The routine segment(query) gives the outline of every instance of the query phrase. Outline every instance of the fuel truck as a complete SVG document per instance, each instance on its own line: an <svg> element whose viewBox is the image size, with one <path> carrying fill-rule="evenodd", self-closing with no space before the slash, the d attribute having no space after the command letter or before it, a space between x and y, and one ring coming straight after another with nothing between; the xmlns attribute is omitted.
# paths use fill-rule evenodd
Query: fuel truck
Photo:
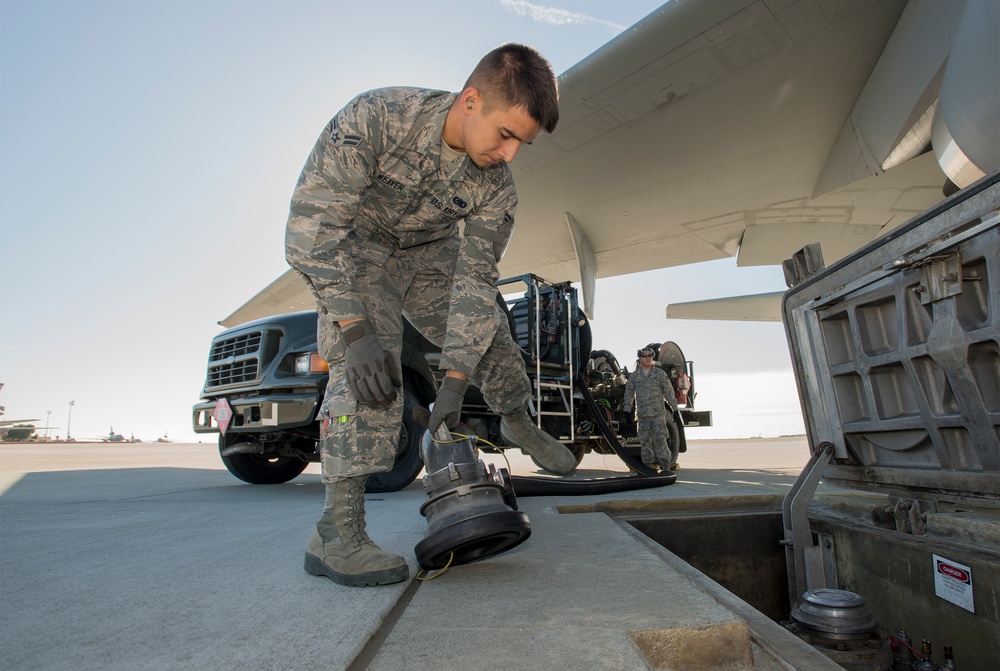
<svg viewBox="0 0 1000 671"><path fill-rule="evenodd" d="M317 353L317 312L305 311L260 319L225 330L212 340L201 399L193 408L193 429L198 434L217 433L221 460L234 476L253 485L285 483L299 475L310 462L319 462L319 413L328 378L327 366ZM590 322L578 305L576 289L569 282L551 283L531 274L498 281L498 302L504 310L533 389L530 407L538 426L566 445L580 462L588 452L617 455L636 473L653 473L640 460L635 418L621 411L628 371L609 350L592 348ZM410 484L424 467L419 448L423 430L412 417L412 409L433 403L442 373L437 366L441 352L405 320L401 364L405 405L393 470L368 477L368 492L394 492ZM669 438L679 453L687 450L686 428L712 425L711 411L695 410L694 365L675 342L651 342L658 364L670 375L678 402ZM500 417L489 409L477 388L470 386L464 401L462 423L495 448L479 443L482 449L510 449L500 434Z"/></svg>

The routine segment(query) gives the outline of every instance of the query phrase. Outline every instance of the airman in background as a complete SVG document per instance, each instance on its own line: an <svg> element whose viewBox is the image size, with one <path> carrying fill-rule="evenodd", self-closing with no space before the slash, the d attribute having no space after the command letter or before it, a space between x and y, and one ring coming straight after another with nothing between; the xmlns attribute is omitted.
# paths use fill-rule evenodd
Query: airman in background
<svg viewBox="0 0 1000 671"><path fill-rule="evenodd" d="M638 351L638 367L628 378L622 408L631 414L634 402L637 419L637 430L641 445L641 459L646 466L658 465L662 471L668 471L676 466L679 451L679 442L675 439L671 445L669 424L674 424L673 413L677 411L677 403L671 381L667 373L653 362L654 352L648 347Z"/></svg>

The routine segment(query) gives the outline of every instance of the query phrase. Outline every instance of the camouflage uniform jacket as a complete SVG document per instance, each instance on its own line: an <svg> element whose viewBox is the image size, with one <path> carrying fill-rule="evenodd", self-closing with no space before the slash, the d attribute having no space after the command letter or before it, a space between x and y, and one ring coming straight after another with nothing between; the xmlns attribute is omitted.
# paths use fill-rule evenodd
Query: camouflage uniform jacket
<svg viewBox="0 0 1000 671"><path fill-rule="evenodd" d="M632 400L634 395L638 417L655 417L664 412L663 403L665 399L673 412L677 410L677 403L672 384L667 373L659 367L655 365L650 368L648 375L643 373L642 368L638 367L629 375L625 390L624 403L627 409L632 407Z"/></svg>
<svg viewBox="0 0 1000 671"><path fill-rule="evenodd" d="M448 253L455 255L447 333L440 367L471 374L492 340L496 327L495 306L497 265L513 231L516 192L509 167L503 163L482 169L466 156L440 168L440 147L445 120L456 95L450 92L412 88L388 88L365 92L346 105L324 129L304 167L294 192L286 232L286 261L302 275L316 297L321 317L337 321L366 316L354 280L355 256L380 266L395 250L451 239ZM458 235L458 222L465 220L464 237Z"/></svg>

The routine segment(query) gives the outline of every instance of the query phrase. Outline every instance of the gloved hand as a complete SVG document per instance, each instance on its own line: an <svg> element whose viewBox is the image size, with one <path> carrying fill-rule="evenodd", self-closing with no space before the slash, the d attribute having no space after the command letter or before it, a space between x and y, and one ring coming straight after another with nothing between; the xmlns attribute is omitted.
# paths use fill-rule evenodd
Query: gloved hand
<svg viewBox="0 0 1000 671"><path fill-rule="evenodd" d="M632 407L630 403L623 403L621 407L621 410L625 413L629 415L633 414L632 413Z"/></svg>
<svg viewBox="0 0 1000 671"><path fill-rule="evenodd" d="M445 376L431 412L421 407L415 407L412 413L414 419L433 434L443 421L450 430L459 423L465 392L468 386L467 380Z"/></svg>
<svg viewBox="0 0 1000 671"><path fill-rule="evenodd" d="M345 361L348 385L358 402L368 405L387 405L393 402L402 383L400 372L392 353L386 350L367 318L342 327L342 334L346 346Z"/></svg>

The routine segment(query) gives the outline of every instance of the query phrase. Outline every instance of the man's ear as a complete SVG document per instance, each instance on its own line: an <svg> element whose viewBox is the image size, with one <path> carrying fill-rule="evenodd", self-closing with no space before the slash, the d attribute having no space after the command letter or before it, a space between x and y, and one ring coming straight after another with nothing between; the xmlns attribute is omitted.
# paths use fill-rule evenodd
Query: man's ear
<svg viewBox="0 0 1000 671"><path fill-rule="evenodd" d="M482 104L482 99L477 89L473 87L467 87L460 95L460 99L463 110L472 111L478 106Z"/></svg>

